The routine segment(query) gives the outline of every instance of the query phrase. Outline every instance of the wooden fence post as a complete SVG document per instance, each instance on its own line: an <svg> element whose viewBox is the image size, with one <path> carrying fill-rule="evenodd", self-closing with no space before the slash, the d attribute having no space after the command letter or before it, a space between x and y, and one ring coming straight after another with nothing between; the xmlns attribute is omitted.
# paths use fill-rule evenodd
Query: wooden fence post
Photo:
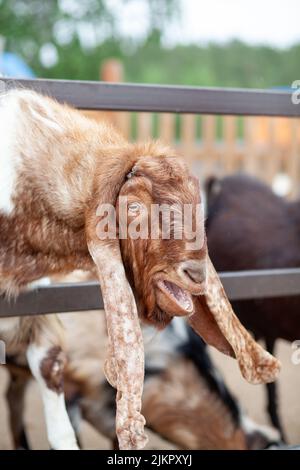
<svg viewBox="0 0 300 470"><path fill-rule="evenodd" d="M243 163L244 161L243 169L252 175L256 175L257 166L256 163L256 155L254 139L254 135L255 117L250 117L248 116L244 118L244 156Z"/></svg>
<svg viewBox="0 0 300 470"><path fill-rule="evenodd" d="M152 120L153 114L151 113L138 113L137 116L137 139L140 141L150 140L152 136Z"/></svg>
<svg viewBox="0 0 300 470"><path fill-rule="evenodd" d="M170 144L174 144L175 142L175 114L163 113L159 115L159 136L162 140L164 142Z"/></svg>
<svg viewBox="0 0 300 470"><path fill-rule="evenodd" d="M103 61L100 67L100 80L107 82L124 82L124 69L123 65L121 61L116 59L108 59ZM110 112L106 115L113 123L122 133L126 139L130 139L131 129L131 114L127 112Z"/></svg>
<svg viewBox="0 0 300 470"><path fill-rule="evenodd" d="M103 61L100 66L100 78L102 81L109 82L123 82L124 80L124 73L123 66L122 62L116 59L108 59L104 61Z"/></svg>
<svg viewBox="0 0 300 470"><path fill-rule="evenodd" d="M269 120L269 136L268 145L269 143L268 153L266 161L267 164L265 174L264 173L265 180L268 184L272 185L274 181L275 175L281 171L281 160L280 162L281 152L276 138L277 124L277 118L271 117Z"/></svg>
<svg viewBox="0 0 300 470"><path fill-rule="evenodd" d="M224 116L223 121L223 150L221 158L223 170L226 174L236 171L236 155L237 157L236 150L236 120L235 116Z"/></svg>
<svg viewBox="0 0 300 470"><path fill-rule="evenodd" d="M299 136L300 123L299 119L290 119L291 133L291 141L290 152L288 156L287 163L287 173L290 178L291 182L291 191L290 195L293 197L299 195L299 187L300 165L300 134Z"/></svg>
<svg viewBox="0 0 300 470"><path fill-rule="evenodd" d="M212 115L203 115L202 118L202 130L201 134L202 142L202 149L201 156L203 172L203 177L210 176L218 171L216 168L217 157L216 138L216 116Z"/></svg>
<svg viewBox="0 0 300 470"><path fill-rule="evenodd" d="M181 146L183 150L185 160L187 161L191 167L195 156L196 140L196 116L192 114L182 114L181 129Z"/></svg>

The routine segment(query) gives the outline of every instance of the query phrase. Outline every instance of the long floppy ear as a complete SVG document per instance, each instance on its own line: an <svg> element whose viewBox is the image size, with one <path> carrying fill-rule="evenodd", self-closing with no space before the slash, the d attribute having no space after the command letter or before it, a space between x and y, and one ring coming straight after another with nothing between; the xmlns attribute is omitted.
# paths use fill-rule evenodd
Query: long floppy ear
<svg viewBox="0 0 300 470"><path fill-rule="evenodd" d="M86 228L88 248L97 268L105 308L109 341L108 359L105 364L105 373L110 384L117 389L116 429L120 450L142 449L148 441L144 431L145 420L141 413L141 401L144 377L144 355L143 340L133 293L127 280L121 256L119 243L119 239L101 239L97 233L97 224L99 220L97 213L97 207L102 204L111 204L114 208L119 191L126 178L126 174L132 169L133 163L129 157L124 159L118 154L109 159L109 167L99 175L97 186L93 202L86 215Z"/></svg>
<svg viewBox="0 0 300 470"><path fill-rule="evenodd" d="M195 313L189 317L189 322L193 328L205 341L218 349L224 353L236 357L243 377L249 382L255 384L273 382L276 378L280 369L280 362L261 347L252 337L239 321L233 311L220 280L209 257L208 256L207 269L207 290L205 295L195 299Z"/></svg>

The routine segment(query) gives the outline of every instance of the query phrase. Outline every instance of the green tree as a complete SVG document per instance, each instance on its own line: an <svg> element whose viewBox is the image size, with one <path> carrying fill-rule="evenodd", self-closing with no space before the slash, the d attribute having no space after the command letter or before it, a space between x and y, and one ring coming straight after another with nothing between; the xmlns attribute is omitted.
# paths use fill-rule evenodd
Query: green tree
<svg viewBox="0 0 300 470"><path fill-rule="evenodd" d="M231 41L225 44L210 43L205 45L177 45L173 47L164 47L163 38L170 21L175 19L179 12L179 0L143 0L148 8L148 27L143 37L138 39L124 36L119 28L117 11L109 0L0 0L0 34L6 38L6 50L17 53L22 56L39 77L95 80L99 79L99 64L105 59L111 57L118 58L124 62L126 80L135 82L180 84L185 85L269 88L279 86L288 86L296 79L300 79L300 43L284 50L265 46L251 46L237 40ZM40 52L47 44L53 47L57 55L57 61L47 68L41 60ZM84 35L96 39L86 46L82 38L82 30ZM118 0L123 5L128 6L132 0Z"/></svg>
<svg viewBox="0 0 300 470"><path fill-rule="evenodd" d="M114 10L110 6L109 0L0 0L0 34L6 38L6 50L18 53L31 66L38 76L80 79L98 79L99 62L107 57L113 56L121 58L124 54L124 38L120 34ZM149 8L149 36L154 31L161 35L166 20L171 17L176 10L177 0L146 0ZM51 68L46 68L40 59L40 53L42 46L49 44L53 47L56 52L58 60ZM95 39L94 45L87 47L82 43L80 32L83 30ZM123 4L127 5L131 0L123 0Z"/></svg>

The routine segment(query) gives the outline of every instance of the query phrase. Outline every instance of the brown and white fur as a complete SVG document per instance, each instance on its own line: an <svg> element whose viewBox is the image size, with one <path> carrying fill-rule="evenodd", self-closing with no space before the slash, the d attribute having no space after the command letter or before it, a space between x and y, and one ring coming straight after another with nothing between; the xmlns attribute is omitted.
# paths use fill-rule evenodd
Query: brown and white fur
<svg viewBox="0 0 300 470"><path fill-rule="evenodd" d="M162 327L176 315L189 315L192 326L208 342L224 352L237 358L244 378L254 383L272 381L279 371L279 363L257 345L235 317L218 278L208 257L203 225L199 229L202 234L202 245L195 251L188 250L186 240L110 240L99 238L96 229L100 219L96 209L103 203L115 206L119 195L127 195L130 202L127 208L129 216L133 218L131 202L142 201L147 204L167 202L191 203L195 208L200 201L197 182L190 174L183 160L173 154L172 150L159 144L133 145L128 143L108 125L86 119L80 112L31 91L23 90L12 90L0 96L0 182L1 186L0 207L0 290L8 295L15 295L34 281L54 274L65 274L76 269L91 270L96 265L104 300L110 343L106 373L111 383L120 391L117 410L117 422L123 423L117 430L122 448L141 448L146 440L143 431L144 420L140 413L143 378L143 346L138 317ZM75 438L66 414L61 386L63 358L60 336L46 317L40 320L0 319L0 336L8 342L8 351L14 345L22 345L26 350L30 369L40 385L43 397L50 445L54 448L76 448ZM23 337L23 329L29 333Z"/></svg>
<svg viewBox="0 0 300 470"><path fill-rule="evenodd" d="M216 450L225 449L247 450L264 448L279 441L278 433L274 429L259 425L253 421L241 410L237 399L229 391L218 370L213 364L204 342L193 331L182 318L176 318L163 332L157 332L151 327L144 328L145 350L145 382L142 410L147 422L147 427L180 449ZM106 346L106 340L104 332L104 317L102 312L90 312L59 315L66 331L66 348L68 359L65 371L65 391L68 410L80 441L81 418L85 419L101 434L110 439L113 445L117 444L115 433L115 391L104 379L102 368ZM9 357L7 366L10 376L7 398L11 421L11 429L15 448L29 448L23 417L24 410L22 404L26 387L30 377L26 368L22 368L22 356ZM102 345L97 339L103 330Z"/></svg>

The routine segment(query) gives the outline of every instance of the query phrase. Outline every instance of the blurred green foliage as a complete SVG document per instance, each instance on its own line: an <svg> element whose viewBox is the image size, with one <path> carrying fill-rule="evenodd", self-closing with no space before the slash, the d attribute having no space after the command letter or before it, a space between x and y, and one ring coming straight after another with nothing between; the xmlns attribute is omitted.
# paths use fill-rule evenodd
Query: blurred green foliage
<svg viewBox="0 0 300 470"><path fill-rule="evenodd" d="M300 78L300 43L288 49L276 49L266 46L251 46L235 40L222 45L213 43L202 45L180 45L169 48L163 46L163 33L169 22L180 13L178 0L147 0L149 15L149 27L143 40L125 37L119 31L117 18L109 0L0 0L0 34L6 38L6 50L17 53L25 59L39 77L95 80L99 79L99 64L108 57L119 58L124 64L126 80L136 82L180 84L185 85L254 87L260 88L278 86L289 86L293 80ZM45 67L40 60L40 48L46 44L54 45L58 61L52 67ZM97 40L94 45L85 45L78 31L84 29L92 33ZM121 0L126 6L131 0Z"/></svg>
<svg viewBox="0 0 300 470"><path fill-rule="evenodd" d="M278 86L290 86L292 82L300 76L300 43L286 50L276 49L265 46L251 46L236 40L223 45L212 43L202 46L193 45L185 46L177 46L171 49L163 49L148 41L136 50L135 55L124 58L126 78L133 81L209 86L244 87L264 88Z"/></svg>

